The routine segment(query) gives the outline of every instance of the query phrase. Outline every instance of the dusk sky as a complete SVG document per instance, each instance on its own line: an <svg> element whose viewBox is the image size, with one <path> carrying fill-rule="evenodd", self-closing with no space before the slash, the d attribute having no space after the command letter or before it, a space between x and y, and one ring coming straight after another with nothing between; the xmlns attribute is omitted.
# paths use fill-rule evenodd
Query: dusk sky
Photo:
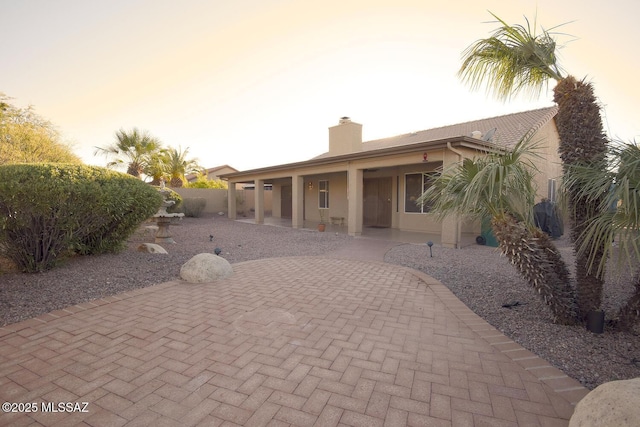
<svg viewBox="0 0 640 427"><path fill-rule="evenodd" d="M640 86L639 82L640 4L635 0L519 0L503 1L359 0L325 1L249 0L227 1L215 0L0 0L0 89L19 106L33 105L39 114L54 123L86 163L105 166L106 158L93 156L96 147L113 143L116 130L137 127L160 139L166 146L188 148L204 168L227 164L240 170L305 160L328 150L328 130L344 115L363 125L363 140L371 140L461 122L553 105L550 90L534 100L524 94L504 104L482 90L473 92L457 78L463 50L478 39L488 37L497 26L488 9L509 23L523 23L525 15L547 29L567 22L559 29L560 63L568 73L592 82L602 105L605 130L615 139L640 141Z"/></svg>

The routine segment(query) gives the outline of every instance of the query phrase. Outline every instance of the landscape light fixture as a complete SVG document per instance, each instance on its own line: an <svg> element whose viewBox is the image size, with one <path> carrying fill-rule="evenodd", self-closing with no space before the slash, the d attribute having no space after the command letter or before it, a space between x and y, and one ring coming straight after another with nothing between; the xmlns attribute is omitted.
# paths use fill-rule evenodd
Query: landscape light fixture
<svg viewBox="0 0 640 427"><path fill-rule="evenodd" d="M431 241L429 241L426 243L429 247L430 253L430 257L434 256L432 254L432 250L433 242Z"/></svg>

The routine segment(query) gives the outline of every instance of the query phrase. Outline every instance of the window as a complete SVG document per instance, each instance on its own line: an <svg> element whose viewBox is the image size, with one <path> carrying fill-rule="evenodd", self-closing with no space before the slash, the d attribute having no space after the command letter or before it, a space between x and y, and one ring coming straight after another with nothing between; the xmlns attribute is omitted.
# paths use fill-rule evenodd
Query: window
<svg viewBox="0 0 640 427"><path fill-rule="evenodd" d="M428 204L423 206L416 203L417 200L428 187L428 182L430 178L430 174L422 173L411 173L405 175L405 213L424 213L429 212L429 208Z"/></svg>
<svg viewBox="0 0 640 427"><path fill-rule="evenodd" d="M318 184L319 208L322 209L329 209L329 180L320 180Z"/></svg>

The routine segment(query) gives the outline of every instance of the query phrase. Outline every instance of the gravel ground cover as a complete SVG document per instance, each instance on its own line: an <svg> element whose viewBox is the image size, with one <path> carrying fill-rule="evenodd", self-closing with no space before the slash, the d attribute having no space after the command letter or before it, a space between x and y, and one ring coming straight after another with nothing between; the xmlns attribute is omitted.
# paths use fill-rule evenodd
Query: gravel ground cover
<svg viewBox="0 0 640 427"><path fill-rule="evenodd" d="M632 333L618 333L608 332L597 334L587 331L584 326L564 326L553 324L548 310L536 293L520 278L515 269L505 257L501 256L497 248L474 245L459 249L450 249L434 246L432 258L426 245L404 244L393 248L386 254L385 261L417 269L439 280L473 311L514 341L546 360L590 389L609 381L640 377L640 331L636 330ZM632 292L628 274L618 271L608 275L605 293L604 308L606 313L613 313ZM568 240L564 237L556 242L565 261L571 266L574 258ZM508 309L502 305L514 305ZM619 270L615 264L611 269Z"/></svg>
<svg viewBox="0 0 640 427"><path fill-rule="evenodd" d="M0 275L0 326L24 320L72 305L134 289L178 279L181 266L193 256L204 252L213 253L218 246L222 251L222 256L232 263L264 258L309 255L321 255L341 246L351 238L347 236L280 227L264 226L233 221L223 217L209 215L198 218L183 218L178 225L170 225L170 231L176 243L162 245L169 254L152 254L140 252L136 250L141 243L154 241L154 232L143 227L130 238L127 250L120 253L74 258L47 272L32 274L12 273Z"/></svg>
<svg viewBox="0 0 640 427"><path fill-rule="evenodd" d="M61 308L137 288L149 286L178 278L180 267L194 255L220 248L224 257L232 263L264 258L288 256L321 256L343 247L353 239L347 235L241 223L214 215L200 218L184 218L181 223L170 228L176 243L165 246L169 255L148 254L135 250L140 243L153 241L153 233L143 228L130 239L128 249L118 254L75 258L48 272L36 274L7 273L0 275L0 326L24 320ZM545 308L531 289L527 288L506 259L500 256L495 248L474 245L458 250L434 246L432 258L426 245L400 244L387 252L385 261L421 270L442 282L471 309L510 338L542 357L589 388L611 380L640 377L640 333L614 333L594 334L582 328L553 325ZM605 308L609 312L630 294L627 277L613 275L606 290ZM559 241L564 258L571 261L571 250L565 241ZM501 305L517 303L515 307L507 308Z"/></svg>

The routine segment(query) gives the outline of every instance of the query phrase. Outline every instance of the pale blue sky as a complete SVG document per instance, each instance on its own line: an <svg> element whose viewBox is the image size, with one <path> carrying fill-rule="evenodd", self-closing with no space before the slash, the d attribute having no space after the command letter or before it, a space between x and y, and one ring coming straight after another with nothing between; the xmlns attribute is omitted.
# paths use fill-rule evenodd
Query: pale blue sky
<svg viewBox="0 0 640 427"><path fill-rule="evenodd" d="M105 165L105 158L93 157L94 147L112 143L116 130L138 127L161 139L166 145L186 147L206 167L228 164L241 170L304 160L326 151L328 131L344 115L362 124L365 141L475 119L552 105L550 92L535 100L520 96L508 103L497 102L483 91L473 93L456 78L462 51L474 41L489 35L495 28L487 9L511 23L523 23L523 14L547 27L574 21L560 29L575 37L560 37L560 42L569 42L560 52L560 62L569 73L592 82L605 111L605 128L615 137L640 140L640 86L637 79L640 63L636 50L640 42L639 7L635 1L557 0L448 1L414 0L293 1L281 0L198 1L136 0L0 0L0 90L21 106L34 105L38 113L55 123L87 163Z"/></svg>

